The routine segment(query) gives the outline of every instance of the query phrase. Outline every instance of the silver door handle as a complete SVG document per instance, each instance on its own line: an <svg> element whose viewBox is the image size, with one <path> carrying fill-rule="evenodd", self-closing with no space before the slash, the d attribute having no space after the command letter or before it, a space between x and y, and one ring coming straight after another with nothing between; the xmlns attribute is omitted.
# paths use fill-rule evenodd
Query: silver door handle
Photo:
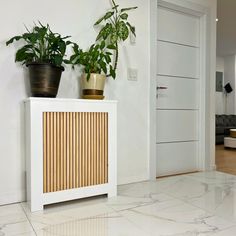
<svg viewBox="0 0 236 236"><path fill-rule="evenodd" d="M162 86L157 86L156 89L159 90L163 90L168 89L168 87Z"/></svg>

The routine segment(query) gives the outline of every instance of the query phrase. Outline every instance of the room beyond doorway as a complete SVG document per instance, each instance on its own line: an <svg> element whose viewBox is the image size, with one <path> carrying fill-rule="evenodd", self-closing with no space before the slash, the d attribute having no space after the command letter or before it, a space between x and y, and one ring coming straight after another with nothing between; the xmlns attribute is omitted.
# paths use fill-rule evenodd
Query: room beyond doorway
<svg viewBox="0 0 236 236"><path fill-rule="evenodd" d="M222 172L230 174L236 175L236 149L230 148L225 148L224 145L216 145L216 153L215 157L216 163L216 170Z"/></svg>

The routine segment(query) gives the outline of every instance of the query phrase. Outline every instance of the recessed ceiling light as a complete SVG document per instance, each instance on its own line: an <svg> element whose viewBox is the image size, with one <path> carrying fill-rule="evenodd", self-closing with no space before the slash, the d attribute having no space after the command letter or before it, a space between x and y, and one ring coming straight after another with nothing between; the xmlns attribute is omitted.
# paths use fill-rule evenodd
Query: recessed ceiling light
<svg viewBox="0 0 236 236"><path fill-rule="evenodd" d="M220 21L218 20L220 19L216 18L216 22Z"/></svg>

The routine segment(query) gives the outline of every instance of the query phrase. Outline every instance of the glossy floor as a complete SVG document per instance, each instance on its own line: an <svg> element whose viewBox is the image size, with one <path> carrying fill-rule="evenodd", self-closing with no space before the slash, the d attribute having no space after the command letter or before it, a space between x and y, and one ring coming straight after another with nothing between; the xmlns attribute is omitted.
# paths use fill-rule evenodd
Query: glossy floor
<svg viewBox="0 0 236 236"><path fill-rule="evenodd" d="M0 236L6 235L31 236L35 235L42 236L147 236L196 236L210 235L225 236L236 236L236 176L231 175L219 172L204 172L172 177L164 178L151 182L145 182L127 185L119 187L119 193L118 197L109 199L101 197L51 206L42 212L32 213L29 212L25 203L5 206L0 207Z"/></svg>

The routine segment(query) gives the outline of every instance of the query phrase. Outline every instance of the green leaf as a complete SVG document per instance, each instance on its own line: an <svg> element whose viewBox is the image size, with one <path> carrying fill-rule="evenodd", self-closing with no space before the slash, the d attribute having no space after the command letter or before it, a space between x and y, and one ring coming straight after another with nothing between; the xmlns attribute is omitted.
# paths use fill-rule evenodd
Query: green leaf
<svg viewBox="0 0 236 236"><path fill-rule="evenodd" d="M6 46L7 46L12 43L13 43L14 40L18 41L19 40L23 38L22 36L16 36L14 37L13 37L9 40L6 42Z"/></svg>
<svg viewBox="0 0 236 236"><path fill-rule="evenodd" d="M118 37L124 41L128 38L129 34L129 30L125 23L126 22L120 21L117 26L117 31Z"/></svg>
<svg viewBox="0 0 236 236"><path fill-rule="evenodd" d="M106 44L105 45L105 41L102 41L100 45L100 48L101 50L105 48Z"/></svg>
<svg viewBox="0 0 236 236"><path fill-rule="evenodd" d="M112 66L110 66L110 74L114 80L116 77L116 73Z"/></svg>
<svg viewBox="0 0 236 236"><path fill-rule="evenodd" d="M110 45L108 45L107 48L112 50L116 50L116 46L112 44Z"/></svg>
<svg viewBox="0 0 236 236"><path fill-rule="evenodd" d="M55 55L54 58L53 63L55 63L55 65L60 66L62 64L63 58L59 55Z"/></svg>
<svg viewBox="0 0 236 236"><path fill-rule="evenodd" d="M135 27L129 24L131 23L127 22L126 23L127 25L134 36L136 37Z"/></svg>
<svg viewBox="0 0 236 236"><path fill-rule="evenodd" d="M105 41L106 40L112 31L112 27L111 23L107 23L100 31L96 39L96 41L100 40L102 37Z"/></svg>
<svg viewBox="0 0 236 236"><path fill-rule="evenodd" d="M33 51L32 50L32 46L28 45L25 45L16 52L15 60L16 62L19 61L17 62L29 61L33 59L34 57Z"/></svg>
<svg viewBox="0 0 236 236"><path fill-rule="evenodd" d="M102 69L105 74L107 73L106 63L102 61L100 61L100 64Z"/></svg>
<svg viewBox="0 0 236 236"><path fill-rule="evenodd" d="M107 20L108 19L112 16L114 15L114 11L110 12L108 12L96 22L95 23L94 25L96 25L100 24L103 20Z"/></svg>
<svg viewBox="0 0 236 236"><path fill-rule="evenodd" d="M110 36L110 40L111 44L113 44L117 43L118 39L118 37L116 33L114 33Z"/></svg>
<svg viewBox="0 0 236 236"><path fill-rule="evenodd" d="M105 58L107 64L109 64L111 61L111 59L109 55L106 55Z"/></svg>
<svg viewBox="0 0 236 236"><path fill-rule="evenodd" d="M94 51L97 51L100 47L101 46L97 45L94 47Z"/></svg>
<svg viewBox="0 0 236 236"><path fill-rule="evenodd" d="M105 16L101 17L97 22L96 21L94 25L98 25L99 24L104 20Z"/></svg>
<svg viewBox="0 0 236 236"><path fill-rule="evenodd" d="M125 8L121 9L121 13L127 11L133 10L139 8L137 7L128 7L130 8Z"/></svg>
<svg viewBox="0 0 236 236"><path fill-rule="evenodd" d="M110 18L110 17L114 15L114 11L110 12L107 12L105 15L104 19L106 20Z"/></svg>
<svg viewBox="0 0 236 236"><path fill-rule="evenodd" d="M135 27L133 26L128 22L126 22L126 24L129 28L132 34L136 37Z"/></svg>
<svg viewBox="0 0 236 236"><path fill-rule="evenodd" d="M127 20L128 18L128 14L126 13L124 13L120 15L120 18L124 20Z"/></svg>

